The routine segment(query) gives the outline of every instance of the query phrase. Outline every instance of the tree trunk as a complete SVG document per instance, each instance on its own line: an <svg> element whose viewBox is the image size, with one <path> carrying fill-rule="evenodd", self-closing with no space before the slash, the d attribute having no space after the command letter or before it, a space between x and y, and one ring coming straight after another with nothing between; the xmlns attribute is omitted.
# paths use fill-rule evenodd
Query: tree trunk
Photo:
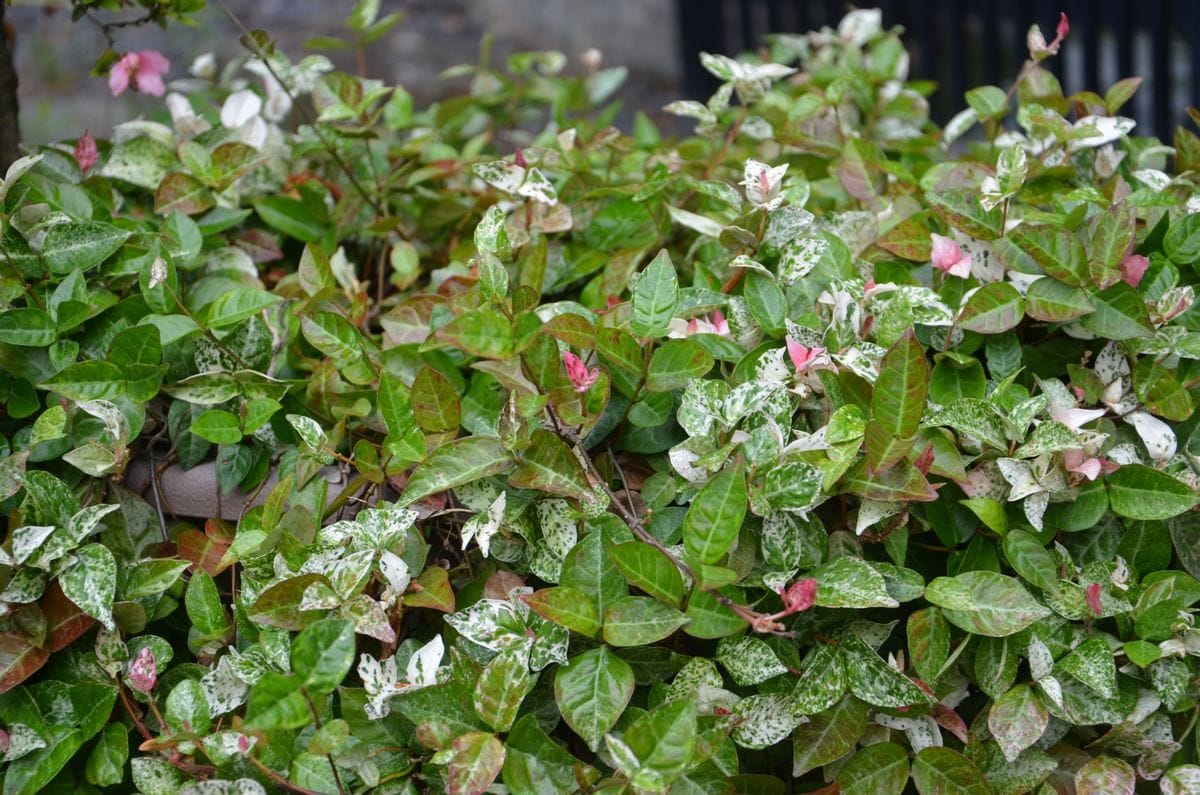
<svg viewBox="0 0 1200 795"><path fill-rule="evenodd" d="M4 18L6 7L4 0L0 0L0 175L14 161L21 156L17 90L18 82L14 61Z"/></svg>

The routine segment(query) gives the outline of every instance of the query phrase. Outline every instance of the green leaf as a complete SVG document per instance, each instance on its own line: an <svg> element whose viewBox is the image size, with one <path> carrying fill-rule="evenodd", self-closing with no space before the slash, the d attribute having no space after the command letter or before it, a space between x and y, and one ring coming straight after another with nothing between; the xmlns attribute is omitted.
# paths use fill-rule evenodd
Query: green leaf
<svg viewBox="0 0 1200 795"><path fill-rule="evenodd" d="M521 455L520 462L509 476L509 483L519 488L529 488L586 502L592 502L592 493L581 465L566 443L555 433L542 427L532 432L530 447Z"/></svg>
<svg viewBox="0 0 1200 795"><path fill-rule="evenodd" d="M1200 214L1193 213L1183 217L1171 224L1163 240L1163 250L1172 261L1181 264L1190 264L1200 260Z"/></svg>
<svg viewBox="0 0 1200 795"><path fill-rule="evenodd" d="M1026 312L1034 319L1049 322L1064 322L1079 318L1093 311L1094 303L1089 294L1083 289L1066 284L1051 277L1044 277L1036 280L1031 284L1027 292L1025 304Z"/></svg>
<svg viewBox="0 0 1200 795"><path fill-rule="evenodd" d="M508 651L498 655L485 666L475 685L473 696L475 711L483 721L497 731L507 731L511 728L523 700L534 684L529 672L527 654Z"/></svg>
<svg viewBox="0 0 1200 795"><path fill-rule="evenodd" d="M585 593L575 588L560 585L556 587L542 589L522 597L532 610L546 620L589 637L594 637L601 627L600 614L594 601Z"/></svg>
<svg viewBox="0 0 1200 795"><path fill-rule="evenodd" d="M992 282L982 286L969 297L958 318L957 325L964 330L978 332L984 334L999 334L1016 327L1023 317L1025 303L1015 288L1007 282Z"/></svg>
<svg viewBox="0 0 1200 795"><path fill-rule="evenodd" d="M948 223L971 237L981 240L994 240L1003 234L1003 215L999 209L985 210L979 200L978 191L964 188L957 188L948 190L928 193L927 198L935 211L940 216Z"/></svg>
<svg viewBox="0 0 1200 795"><path fill-rule="evenodd" d="M505 751L503 743L493 734L478 732L471 732L456 737L451 747L452 754L448 766L447 792L451 795L480 795L485 792L499 774L504 763Z"/></svg>
<svg viewBox="0 0 1200 795"><path fill-rule="evenodd" d="M943 608L945 617L953 624L971 633L991 637L1006 637L1022 630L1037 620L1050 614L1050 610L1033 598L1017 579L988 571L969 571L954 577L938 577L928 584L925 595L926 600Z"/></svg>
<svg viewBox="0 0 1200 795"><path fill-rule="evenodd" d="M1122 760L1102 755L1091 759L1076 771L1074 779L1076 795L1133 795L1137 782L1137 777L1132 766Z"/></svg>
<svg viewBox="0 0 1200 795"><path fill-rule="evenodd" d="M1117 341L1150 336L1152 329L1145 301L1137 291L1122 280L1093 296L1094 311L1084 316L1080 321L1084 327L1099 337Z"/></svg>
<svg viewBox="0 0 1200 795"><path fill-rule="evenodd" d="M1008 762L1013 763L1021 753L1039 739L1048 724L1049 715L1032 688L1026 684L1020 684L1009 690L992 705L988 715L988 728L999 744Z"/></svg>
<svg viewBox="0 0 1200 795"><path fill-rule="evenodd" d="M867 703L876 706L894 709L916 705L932 705L933 699L904 674L889 665L875 650L859 637L850 634L844 640L841 648L844 668L847 674L849 687L854 696Z"/></svg>
<svg viewBox="0 0 1200 795"><path fill-rule="evenodd" d="M213 328L221 328L233 326L256 315L263 310L279 303L282 299L278 296L256 288L240 287L222 294L207 307L207 324Z"/></svg>
<svg viewBox="0 0 1200 795"><path fill-rule="evenodd" d="M205 735L211 727L210 711L203 686L196 679L184 679L172 688L166 699L164 710L168 726L174 733Z"/></svg>
<svg viewBox="0 0 1200 795"><path fill-rule="evenodd" d="M625 775L629 777L633 786L639 789L662 791L683 774L691 762L697 739L697 718L695 705L688 700L676 700L660 706L635 720L626 731L620 741L611 735L607 737L610 752Z"/></svg>
<svg viewBox="0 0 1200 795"><path fill-rule="evenodd" d="M871 417L881 430L893 439L907 439L916 433L927 401L930 375L930 370L923 347L910 329L887 351L880 365L880 372L872 394Z"/></svg>
<svg viewBox="0 0 1200 795"><path fill-rule="evenodd" d="M668 340L655 350L651 358L646 380L646 388L654 392L666 392L685 387L691 379L705 375L713 368L713 357L696 342L690 339Z"/></svg>
<svg viewBox="0 0 1200 795"><path fill-rule="evenodd" d="M60 575L59 582L63 592L75 605L110 629L115 629L112 616L112 605L116 590L117 564L112 552L103 544L91 543L75 551L76 563Z"/></svg>
<svg viewBox="0 0 1200 795"><path fill-rule="evenodd" d="M353 624L348 620L329 619L316 622L299 633L291 644L291 666L300 686L313 698L329 694L342 682L354 661L355 653L355 636Z"/></svg>
<svg viewBox="0 0 1200 795"><path fill-rule="evenodd" d="M916 756L912 768L912 778L920 795L993 795L994 790L977 766L962 754L945 747L929 747L921 750Z"/></svg>
<svg viewBox="0 0 1200 795"><path fill-rule="evenodd" d="M848 555L836 558L806 575L817 580L818 586L815 604L820 607L843 608L896 607L899 603L888 594L884 577L868 563L859 558Z"/></svg>
<svg viewBox="0 0 1200 795"><path fill-rule="evenodd" d="M597 749L605 733L614 726L632 697L635 684L633 669L605 645L578 655L556 671L554 685L555 698L564 720L588 745L593 751Z"/></svg>
<svg viewBox="0 0 1200 795"><path fill-rule="evenodd" d="M630 328L635 335L646 338L657 338L665 335L670 321L674 314L679 300L679 289L675 268L665 248L651 262L641 274L633 291L631 302Z"/></svg>
<svg viewBox="0 0 1200 795"><path fill-rule="evenodd" d="M852 750L867 728L868 709L867 704L848 694L830 708L810 716L808 721L797 727L793 736L794 755L793 762L793 777L799 777L812 770L840 758Z"/></svg>
<svg viewBox="0 0 1200 795"><path fill-rule="evenodd" d="M1071 286L1082 287L1088 282L1087 261L1082 244L1074 232L1062 226L1038 223L1024 222L1010 231L1007 235L1050 276Z"/></svg>
<svg viewBox="0 0 1200 795"><path fill-rule="evenodd" d="M1128 519L1145 520L1166 519L1190 510L1200 503L1200 497L1187 485L1166 473L1140 464L1128 464L1106 477L1111 508L1117 515Z"/></svg>
<svg viewBox="0 0 1200 795"><path fill-rule="evenodd" d="M605 642L613 646L626 647L649 645L665 638L687 623L687 617L678 610L655 599L648 597L627 596L617 600L604 612L603 635Z"/></svg>
<svg viewBox="0 0 1200 795"><path fill-rule="evenodd" d="M960 503L969 509L991 530L1003 536L1008 533L1008 520L1002 503L990 498L976 498L972 499L960 500Z"/></svg>
<svg viewBox="0 0 1200 795"><path fill-rule="evenodd" d="M688 553L703 563L715 563L727 553L740 532L747 507L746 485L741 461L727 467L706 483L694 499L685 516L683 526L684 546Z"/></svg>
<svg viewBox="0 0 1200 795"><path fill-rule="evenodd" d="M91 360L68 365L38 386L56 392L71 400L110 400L119 396L125 391L124 373L118 366L106 361Z"/></svg>
<svg viewBox="0 0 1200 795"><path fill-rule="evenodd" d="M233 413L219 409L211 409L206 411L194 420L189 428L190 432L210 442L217 444L238 444L242 439L242 433L239 420Z"/></svg>
<svg viewBox="0 0 1200 795"><path fill-rule="evenodd" d="M86 763L85 772L88 783L98 787L110 787L121 783L124 777L124 767L128 758L128 729L121 723L111 723L106 726L89 755Z"/></svg>
<svg viewBox="0 0 1200 795"><path fill-rule="evenodd" d="M841 768L838 775L838 784L841 795L901 795L908 781L909 775L908 754L904 748L894 743L879 743L863 748L853 755Z"/></svg>
<svg viewBox="0 0 1200 795"><path fill-rule="evenodd" d="M468 354L491 359L504 359L512 355L514 347L512 324L505 316L495 309L486 308L464 312L457 316L449 323L438 330L437 335L439 339L456 347Z"/></svg>
<svg viewBox="0 0 1200 795"><path fill-rule="evenodd" d="M634 541L610 547L607 551L609 556L631 584L648 594L674 607L680 607L685 594L684 584L678 568L664 553L651 545L643 542Z"/></svg>
<svg viewBox="0 0 1200 795"><path fill-rule="evenodd" d="M166 175L159 184L154 196L154 213L165 216L175 211L188 215L196 215L213 207L215 203L212 193L202 182L191 175L179 172L173 172Z"/></svg>
<svg viewBox="0 0 1200 795"><path fill-rule="evenodd" d="M907 620L906 629L909 655L917 672L924 681L932 686L936 684L938 677L949 658L950 642L950 628L940 609L936 607L928 607L912 613Z"/></svg>
<svg viewBox="0 0 1200 795"><path fill-rule="evenodd" d="M299 682L293 677L270 671L263 675L253 686L248 697L245 728L249 730L283 730L300 728L309 724L312 718L308 705L300 689Z"/></svg>
<svg viewBox="0 0 1200 795"><path fill-rule="evenodd" d="M628 530L615 516L605 516L600 521L590 522L589 532L565 555L559 581L561 585L576 589L586 594L596 606L599 615L618 599L627 595L627 588L621 574L605 550L615 544L630 540L631 536Z"/></svg>
<svg viewBox="0 0 1200 795"><path fill-rule="evenodd" d="M513 461L499 440L490 437L474 436L452 442L434 450L411 475L401 502L406 505L430 495L444 491L460 485L503 472L512 466Z"/></svg>
<svg viewBox="0 0 1200 795"><path fill-rule="evenodd" d="M1077 646L1065 657L1058 662L1059 667L1074 678L1104 698L1112 698L1117 692L1117 672L1113 654L1103 634L1091 635Z"/></svg>
<svg viewBox="0 0 1200 795"><path fill-rule="evenodd" d="M421 429L430 433L442 433L457 430L462 420L461 402L457 392L444 375L431 367L424 366L417 374L413 381L411 393L411 412Z"/></svg>
<svg viewBox="0 0 1200 795"><path fill-rule="evenodd" d="M1044 590L1054 590L1058 583L1058 565L1054 556L1032 535L1021 530L1013 530L1004 538L1003 545L1005 556L1014 570L1026 581Z"/></svg>
<svg viewBox="0 0 1200 795"><path fill-rule="evenodd" d="M54 320L43 310L32 307L21 307L7 310L0 314L0 342L18 346L31 347L47 347L53 344L57 338L57 329Z"/></svg>
<svg viewBox="0 0 1200 795"><path fill-rule="evenodd" d="M1102 289L1109 287L1121 279L1120 265L1135 238L1136 226L1136 218L1130 202L1114 203L1103 215L1097 216L1091 241L1089 263L1089 270L1092 282Z"/></svg>
<svg viewBox="0 0 1200 795"><path fill-rule="evenodd" d="M585 765L548 737L538 724L535 714L526 714L514 725L505 742L506 756L502 776L505 784L511 792L534 795L554 795L575 790L581 781L593 781L599 776L595 770Z"/></svg>
<svg viewBox="0 0 1200 795"><path fill-rule="evenodd" d="M46 748L33 752L7 764L4 776L3 791L4 795L35 795L47 791L49 785L58 774L75 755L83 743L79 730L63 731L59 728Z"/></svg>
<svg viewBox="0 0 1200 795"><path fill-rule="evenodd" d="M185 606L188 617L196 631L202 636L211 640L223 639L233 628L232 623L224 608L216 583L208 573L201 569L192 574L185 596Z"/></svg>
<svg viewBox="0 0 1200 795"><path fill-rule="evenodd" d="M315 218L309 205L305 202L280 195L269 195L253 201L254 209L265 223L283 234L306 243L314 243L326 235L327 228L321 219Z"/></svg>
<svg viewBox="0 0 1200 795"><path fill-rule="evenodd" d="M98 265L120 249L132 233L128 230L98 221L85 221L51 225L42 246L44 260L51 273L58 275L68 274L77 269L85 272Z"/></svg>

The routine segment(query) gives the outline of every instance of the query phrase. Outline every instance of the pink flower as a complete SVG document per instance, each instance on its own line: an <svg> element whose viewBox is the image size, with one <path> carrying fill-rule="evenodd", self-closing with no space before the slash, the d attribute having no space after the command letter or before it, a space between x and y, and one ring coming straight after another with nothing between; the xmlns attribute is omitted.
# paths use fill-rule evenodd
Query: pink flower
<svg viewBox="0 0 1200 795"><path fill-rule="evenodd" d="M808 578L793 583L779 591L785 607L784 616L808 610L814 605L818 589L818 583L816 579Z"/></svg>
<svg viewBox="0 0 1200 795"><path fill-rule="evenodd" d="M950 238L932 233L932 252L931 261L934 268L941 270L950 275L966 279L971 274L971 258L956 241Z"/></svg>
<svg viewBox="0 0 1200 795"><path fill-rule="evenodd" d="M112 96L119 96L132 84L135 91L161 97L165 90L163 77L170 67L170 61L159 52L152 50L127 53L110 69L108 80Z"/></svg>
<svg viewBox="0 0 1200 795"><path fill-rule="evenodd" d="M1149 267L1149 261L1144 255L1131 255L1123 260L1120 265L1123 280L1131 286L1137 287Z"/></svg>
<svg viewBox="0 0 1200 795"><path fill-rule="evenodd" d="M96 142L89 130L85 130L82 136L78 139L74 149L74 156L81 169L82 173L86 175L90 168L95 164L98 159L98 150Z"/></svg>
<svg viewBox="0 0 1200 795"><path fill-rule="evenodd" d="M157 678L157 672L156 661L149 646L143 647L136 658L130 666L128 678L131 687L143 693L149 694L156 684Z"/></svg>
<svg viewBox="0 0 1200 795"><path fill-rule="evenodd" d="M563 354L564 364L575 391L581 394L587 392L599 377L599 369L594 367L590 371L579 357L568 351Z"/></svg>
<svg viewBox="0 0 1200 795"><path fill-rule="evenodd" d="M1065 468L1069 471L1084 475L1090 481L1094 481L1102 472L1111 473L1119 468L1118 464L1096 456L1089 456L1082 450L1070 450L1063 453L1063 460Z"/></svg>
<svg viewBox="0 0 1200 795"><path fill-rule="evenodd" d="M1087 586L1086 591L1086 600L1088 608L1094 615L1098 616L1102 614L1103 610L1100 599L1101 587L1099 583L1094 583Z"/></svg>
<svg viewBox="0 0 1200 795"><path fill-rule="evenodd" d="M807 348L789 336L786 340L787 352L798 374L804 372L821 354L825 353L825 349L819 347Z"/></svg>

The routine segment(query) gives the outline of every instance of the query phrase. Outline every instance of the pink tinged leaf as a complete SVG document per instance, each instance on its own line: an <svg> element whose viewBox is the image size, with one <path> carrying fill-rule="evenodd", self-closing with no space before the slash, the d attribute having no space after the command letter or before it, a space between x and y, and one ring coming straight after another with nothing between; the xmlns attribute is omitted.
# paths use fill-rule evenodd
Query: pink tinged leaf
<svg viewBox="0 0 1200 795"><path fill-rule="evenodd" d="M148 694L155 686L157 679L157 671L156 660L148 646L143 648L130 666L129 677L130 686L141 692Z"/></svg>
<svg viewBox="0 0 1200 795"><path fill-rule="evenodd" d="M89 170L96 162L98 158L98 150L96 142L89 130L85 130L83 134L78 140L74 149L74 156L81 169L82 173L86 175Z"/></svg>
<svg viewBox="0 0 1200 795"><path fill-rule="evenodd" d="M1064 466L1068 471L1084 475L1090 481L1095 480L1103 470L1103 464L1099 458L1092 456L1087 456L1083 450L1070 450L1063 453Z"/></svg>
<svg viewBox="0 0 1200 795"><path fill-rule="evenodd" d="M521 168L527 168L527 163L521 148L516 148L514 156L514 163Z"/></svg>
<svg viewBox="0 0 1200 795"><path fill-rule="evenodd" d="M934 707L933 716L937 723L964 743L968 742L969 736L968 728L962 718L951 708L939 703Z"/></svg>
<svg viewBox="0 0 1200 795"><path fill-rule="evenodd" d="M1089 610L1095 615L1099 616L1103 611L1100 599L1101 587L1099 583L1094 583L1087 586L1086 591L1086 600Z"/></svg>
<svg viewBox="0 0 1200 795"><path fill-rule="evenodd" d="M0 754L6 753L11 745L10 735L2 729L0 729Z"/></svg>
<svg viewBox="0 0 1200 795"><path fill-rule="evenodd" d="M932 443L929 442L916 461L914 465L923 475L927 475L934 460L934 448Z"/></svg>
<svg viewBox="0 0 1200 795"><path fill-rule="evenodd" d="M759 186L765 197L771 192L771 181L768 173L768 169L764 168L759 171L758 178Z"/></svg>
<svg viewBox="0 0 1200 795"><path fill-rule="evenodd" d="M815 602L818 588L817 579L807 578L794 583L780 591L787 615L805 611L812 607Z"/></svg>
<svg viewBox="0 0 1200 795"><path fill-rule="evenodd" d="M1060 44L1068 34L1070 29L1069 21L1067 15L1060 11L1060 18L1057 25L1056 32L1056 37L1055 44Z"/></svg>
<svg viewBox="0 0 1200 795"><path fill-rule="evenodd" d="M1145 274L1149 266L1149 261L1144 255L1132 255L1124 259L1120 265L1123 280L1131 286L1137 287Z"/></svg>
<svg viewBox="0 0 1200 795"><path fill-rule="evenodd" d="M970 276L971 258L955 240L932 232L931 237L932 242L931 263L933 267L950 275L962 278Z"/></svg>
<svg viewBox="0 0 1200 795"><path fill-rule="evenodd" d="M798 342L789 336L786 340L787 352L797 372L800 373L806 370L813 362L817 357L825 352L823 348L818 347L808 348Z"/></svg>
<svg viewBox="0 0 1200 795"><path fill-rule="evenodd" d="M718 309L713 311L712 316L712 321L715 331L718 335L726 336L730 335L730 331L727 320L721 311Z"/></svg>
<svg viewBox="0 0 1200 795"><path fill-rule="evenodd" d="M686 328L686 334L690 336L699 332L699 323L697 318L691 318L688 322Z"/></svg>

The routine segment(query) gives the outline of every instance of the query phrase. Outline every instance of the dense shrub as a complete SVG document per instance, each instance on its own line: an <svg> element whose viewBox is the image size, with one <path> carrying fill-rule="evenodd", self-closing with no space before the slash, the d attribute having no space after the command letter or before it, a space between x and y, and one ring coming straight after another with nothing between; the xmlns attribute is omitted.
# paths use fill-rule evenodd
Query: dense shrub
<svg viewBox="0 0 1200 795"><path fill-rule="evenodd" d="M641 114L628 135L612 127L623 71L542 52L455 70L471 91L419 111L403 89L335 71L318 55L293 64L256 32L244 39L255 55L174 82L163 118L122 123L109 141L37 148L3 180L0 491L9 529L0 554L0 744L4 791L231 792L746 792L945 793L1199 791L1196 603L1200 598L1200 434L1193 405L1200 380L1200 316L1192 308L1200 250L1200 138L1181 128L1170 145L1129 135L1134 122L1117 115L1139 81L1067 97L1040 63L1060 45L1031 30L1030 59L1011 90L982 86L945 131L933 125L897 33L861 10L830 31L772 38L760 56L703 58L723 85L708 102L675 102L667 110L695 121L695 135L669 141ZM235 522L174 516L156 481L137 495L122 476L136 458L185 469L215 458L220 489L264 496ZM375 23L366 2L351 22L361 40ZM328 465L351 481L333 496Z"/></svg>

